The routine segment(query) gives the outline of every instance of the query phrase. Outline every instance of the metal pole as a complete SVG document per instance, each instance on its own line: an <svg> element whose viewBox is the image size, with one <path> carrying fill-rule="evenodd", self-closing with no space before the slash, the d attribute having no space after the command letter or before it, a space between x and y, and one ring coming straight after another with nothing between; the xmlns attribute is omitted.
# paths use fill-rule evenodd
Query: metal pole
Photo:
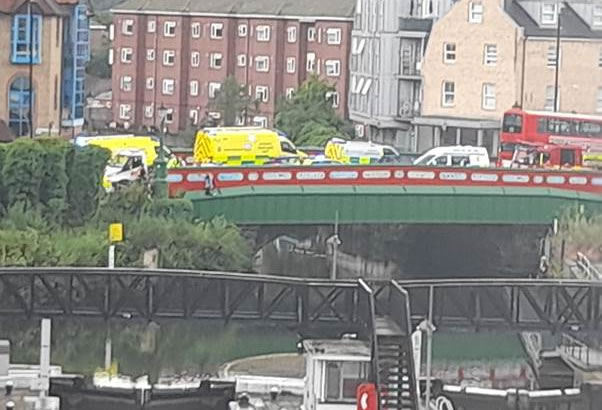
<svg viewBox="0 0 602 410"><path fill-rule="evenodd" d="M427 338L427 347L426 370L426 391L425 395L426 399L426 406L427 410L430 410L431 390L432 362L432 350L433 328L432 319L433 321L433 310L434 288L432 285L429 289L429 304L428 315Z"/></svg>
<svg viewBox="0 0 602 410"><path fill-rule="evenodd" d="M167 176L166 163L164 153L164 129L166 117L166 113L162 112L161 114L160 131L159 129L160 144L158 157L155 163L155 183L154 185L156 198L163 199L167 198L168 195L167 190ZM161 111L164 111L162 108Z"/></svg>
<svg viewBox="0 0 602 410"><path fill-rule="evenodd" d="M556 39L556 50L555 73L555 77L554 112L557 112L559 107L558 101L559 97L559 75L560 53L560 45L561 23L561 18L562 2L558 6L557 16Z"/></svg>
<svg viewBox="0 0 602 410"><path fill-rule="evenodd" d="M333 258L331 276L331 280L336 280L337 276L337 251L339 242L338 235L338 227L339 213L338 209L335 213L334 237L333 244Z"/></svg>
<svg viewBox="0 0 602 410"><path fill-rule="evenodd" d="M110 269L114 269L115 267L115 245L111 245L109 246L108 259L108 268Z"/></svg>
<svg viewBox="0 0 602 410"><path fill-rule="evenodd" d="M28 14L29 36L29 103L29 135L32 140L34 135L33 130L33 59L34 41L33 37L34 35L32 15L32 1L28 0L28 8L27 6Z"/></svg>
<svg viewBox="0 0 602 410"><path fill-rule="evenodd" d="M110 324L107 320L106 336L105 343L105 371L110 372L112 361L112 348L111 329Z"/></svg>

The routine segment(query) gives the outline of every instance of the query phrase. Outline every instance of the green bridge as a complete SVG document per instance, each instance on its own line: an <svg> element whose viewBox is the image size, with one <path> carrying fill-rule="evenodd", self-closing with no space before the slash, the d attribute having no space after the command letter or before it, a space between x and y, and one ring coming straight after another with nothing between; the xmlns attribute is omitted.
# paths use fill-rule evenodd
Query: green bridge
<svg viewBox="0 0 602 410"><path fill-rule="evenodd" d="M190 192L185 196L193 201L195 214L199 217L206 218L222 215L233 222L242 225L307 225L332 224L338 211L339 222L345 224L380 223L433 224L550 224L565 208L578 207L588 213L602 213L602 195L565 190L544 188L470 187L435 186L251 186L224 189L210 197L201 192Z"/></svg>

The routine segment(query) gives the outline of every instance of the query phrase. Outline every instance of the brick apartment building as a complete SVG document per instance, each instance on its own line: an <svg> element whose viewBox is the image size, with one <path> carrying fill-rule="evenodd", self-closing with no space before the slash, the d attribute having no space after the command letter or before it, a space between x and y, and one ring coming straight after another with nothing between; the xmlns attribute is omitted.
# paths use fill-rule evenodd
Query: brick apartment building
<svg viewBox="0 0 602 410"><path fill-rule="evenodd" d="M559 91L558 110L585 113L602 113L602 3L595 1L569 0L562 2L551 0L459 0L432 28L422 68L423 83L421 116L412 120L418 132L417 151L422 151L432 146L461 144L486 146L494 156L497 152L501 119L504 112L516 104L530 110L554 110L557 24L560 18Z"/></svg>
<svg viewBox="0 0 602 410"><path fill-rule="evenodd" d="M0 93L2 100L0 104L0 140L9 140L15 137L30 136L30 117L34 134L70 134L84 125L84 97L85 67L89 58L89 42L88 9L86 4L77 0L41 0L31 1L31 11L26 0L1 0L0 5ZM33 86L30 86L30 65L32 80Z"/></svg>
<svg viewBox="0 0 602 410"><path fill-rule="evenodd" d="M336 94L331 96L333 104L341 115L346 116L348 88L348 59L355 0L305 0L301 1L271 0L249 1L239 0L129 0L114 9L113 46L111 51L114 119L122 126L137 128L156 127L159 123L157 109L162 106L169 110L166 119L167 128L171 133L201 124L209 117L217 117L218 113L211 112L210 104L227 76L234 76L240 84L248 86L249 95L258 102L259 112L240 120L241 124L272 126L278 100L292 94L297 87L313 73L336 87Z"/></svg>

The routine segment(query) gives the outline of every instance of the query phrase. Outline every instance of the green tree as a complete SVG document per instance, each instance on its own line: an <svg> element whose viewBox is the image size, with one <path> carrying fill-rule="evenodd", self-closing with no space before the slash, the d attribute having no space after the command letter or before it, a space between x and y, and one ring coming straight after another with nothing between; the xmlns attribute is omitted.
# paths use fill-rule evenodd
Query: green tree
<svg viewBox="0 0 602 410"><path fill-rule="evenodd" d="M253 111L254 101L249 97L245 86L239 84L233 76L229 76L225 80L220 90L216 95L216 98L209 103L210 110L220 112L222 116L222 122L224 126L232 126L236 124L237 117L246 116L251 111Z"/></svg>
<svg viewBox="0 0 602 410"><path fill-rule="evenodd" d="M346 124L338 115L333 107L329 95L336 89L317 77L313 75L300 87L291 99L285 99L280 102L275 120L276 127L287 133L297 145L322 145L329 139L335 136L347 137Z"/></svg>

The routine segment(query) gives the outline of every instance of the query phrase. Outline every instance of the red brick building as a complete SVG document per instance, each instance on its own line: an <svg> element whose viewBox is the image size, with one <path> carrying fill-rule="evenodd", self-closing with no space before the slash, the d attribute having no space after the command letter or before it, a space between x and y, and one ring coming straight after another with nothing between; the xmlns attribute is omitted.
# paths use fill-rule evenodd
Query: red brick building
<svg viewBox="0 0 602 410"><path fill-rule="evenodd" d="M163 106L170 110L166 122L170 132L201 124L207 116L214 116L209 104L227 76L234 75L239 83L248 86L250 96L259 101L259 113L246 119L241 119L241 123L272 126L277 100L288 95L312 74L316 74L336 87L336 94L332 96L333 104L343 117L347 115L348 75L348 59L355 0L255 0L128 0L114 11L112 62L113 66L112 82L114 118L123 126L140 127L158 126L157 108Z"/></svg>

